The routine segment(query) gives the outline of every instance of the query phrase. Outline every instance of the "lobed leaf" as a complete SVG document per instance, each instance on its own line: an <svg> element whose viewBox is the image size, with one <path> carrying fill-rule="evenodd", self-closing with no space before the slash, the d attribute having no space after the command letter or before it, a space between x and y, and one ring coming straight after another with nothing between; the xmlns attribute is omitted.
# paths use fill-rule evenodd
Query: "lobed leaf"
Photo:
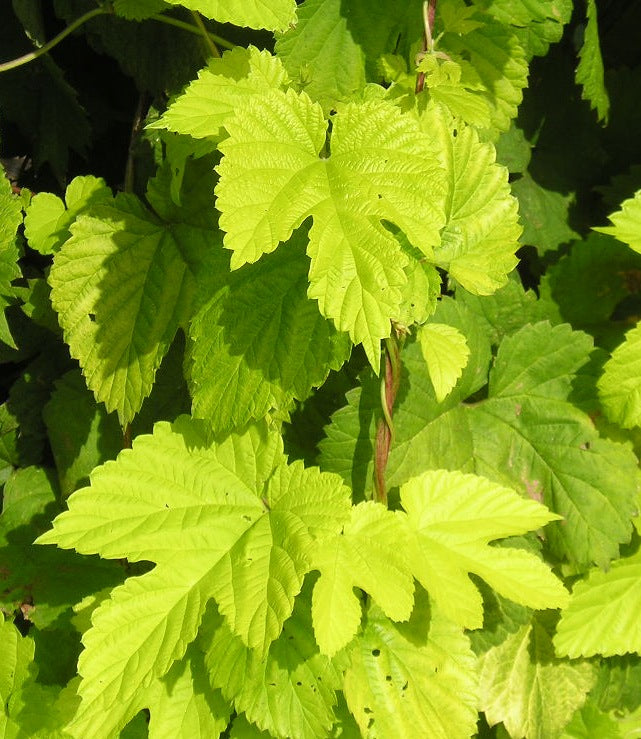
<svg viewBox="0 0 641 739"><path fill-rule="evenodd" d="M312 604L312 617L316 639L321 653L333 656L357 634L361 619L361 604L353 589L357 587L367 592L389 618L398 621L406 621L410 616L413 605L413 580L404 552L398 548L398 542L403 539L404 532L395 516L382 506L372 502L366 502L352 508L351 518L338 536L326 540L316 549L313 560L313 568L319 570L320 576L314 588Z"/></svg>
<svg viewBox="0 0 641 739"><path fill-rule="evenodd" d="M185 417L173 424L157 423L153 435L137 437L131 450L124 450L115 462L106 463L92 474L92 486L73 493L68 500L69 509L55 519L52 530L39 537L38 543L52 543L84 553L99 552L103 557L156 562L155 569L118 587L93 615L92 626L83 637L85 648L79 661L81 706L74 721L74 732L87 733L97 717L108 711L110 726L122 726L139 700L141 691L166 673L195 636L208 600L214 597L232 630L260 658L279 634L310 567L314 542L337 533L347 518L350 504L348 492L337 477L295 463L287 467L279 434L251 427L243 435L232 435L217 444L207 445L201 425Z"/></svg>
<svg viewBox="0 0 641 739"><path fill-rule="evenodd" d="M442 224L443 175L431 145L412 119L402 116L398 110L384 101L347 105L332 119L331 156L318 158L325 144L326 125L321 108L305 95L290 91L265 94L261 109L247 110L227 125L230 137L221 144L223 158L218 168L221 179L216 189L221 228L226 231L225 246L233 251L231 265L233 269L274 250L280 242L288 240L293 232L310 214L313 218L308 253L311 259L309 296L318 300L321 313L332 319L339 330L349 332L353 341L363 343L371 364L378 368L380 339L390 336L390 320L399 313L406 260L396 239L380 224L382 219L401 227L411 242L429 256L438 240L438 230Z"/></svg>
<svg viewBox="0 0 641 739"><path fill-rule="evenodd" d="M572 375L587 359L591 342L585 334L569 331L567 326L551 327L546 323L525 327L502 342L490 380L490 396L487 401L466 411L474 440L475 471L508 485L545 504L564 518L563 524L551 524L546 533L554 552L585 568L593 561L603 565L618 554L620 544L629 540L632 529L630 519L637 507L636 498L640 482L633 453L624 446L599 437L589 417L564 400L570 390Z"/></svg>
<svg viewBox="0 0 641 739"><path fill-rule="evenodd" d="M224 53L221 58L213 58L207 66L199 71L197 79L190 83L186 90L173 101L160 119L148 125L147 129L163 129L180 134L188 135L197 139L206 138L219 139L224 133L225 125L239 107L248 105L267 90L281 88L287 81L287 75L280 62L268 52L249 45L249 48L236 47Z"/></svg>
<svg viewBox="0 0 641 739"><path fill-rule="evenodd" d="M402 505L407 515L401 515L408 534L408 554L413 573L445 615L455 623L467 628L481 628L483 621L483 608L480 593L467 574L474 573L483 578L494 590L518 603L539 609L560 607L567 602L567 593L561 583L538 557L524 550L488 546L491 541L537 529L558 517L536 502L523 499L514 491L477 476L453 471L435 470L426 472L402 485L400 493Z"/></svg>
<svg viewBox="0 0 641 739"><path fill-rule="evenodd" d="M193 319L190 330L193 343L190 351L193 366L190 374L194 415L206 419L215 433L224 433L265 416L272 411L283 411L290 407L294 399L304 400L312 388L322 384L331 369L338 369L347 358L351 347L347 336L336 332L320 314L317 307L307 296L307 279L308 261L304 255L305 241L303 235L294 237L286 247L263 259L259 265L248 265L230 274L225 259L203 271L209 283L201 289L210 297Z"/></svg>
<svg viewBox="0 0 641 739"><path fill-rule="evenodd" d="M334 720L332 708L336 701L336 692L341 685L341 670L329 658L319 653L313 635L308 597L304 594L297 598L292 616L285 622L281 636L272 643L266 656L262 658L256 651L248 649L238 637L234 636L218 616L212 616L206 624L206 636L210 639L206 649L205 660L211 682L235 707L239 713L244 711L246 718L260 729L268 732L273 736L288 736L310 739L326 735Z"/></svg>

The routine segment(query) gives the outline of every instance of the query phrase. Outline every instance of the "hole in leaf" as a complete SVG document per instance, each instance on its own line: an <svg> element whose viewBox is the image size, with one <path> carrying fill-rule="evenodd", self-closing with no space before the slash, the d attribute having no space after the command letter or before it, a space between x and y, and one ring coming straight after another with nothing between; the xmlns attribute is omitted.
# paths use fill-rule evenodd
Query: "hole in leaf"
<svg viewBox="0 0 641 739"><path fill-rule="evenodd" d="M91 313L88 314L89 319L91 322L95 322L96 321L96 317L95 314Z"/></svg>
<svg viewBox="0 0 641 739"><path fill-rule="evenodd" d="M373 649L371 653L372 653L372 656L377 657L380 655L380 649L376 649L378 648L374 649Z"/></svg>

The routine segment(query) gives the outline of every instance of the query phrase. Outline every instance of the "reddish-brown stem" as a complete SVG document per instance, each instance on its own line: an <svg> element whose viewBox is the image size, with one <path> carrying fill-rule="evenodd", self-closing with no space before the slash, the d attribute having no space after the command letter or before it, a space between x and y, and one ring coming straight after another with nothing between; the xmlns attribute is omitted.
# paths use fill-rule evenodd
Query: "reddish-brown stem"
<svg viewBox="0 0 641 739"><path fill-rule="evenodd" d="M392 420L393 410L400 383L401 366L400 361L400 346L398 340L394 334L391 338L385 340L384 360L384 372L381 384L381 400L383 416L378 422L375 442L374 463L374 481L375 499L387 506L387 490L385 480L385 473L393 436L393 427Z"/></svg>
<svg viewBox="0 0 641 739"><path fill-rule="evenodd" d="M132 433L131 424L127 424L123 429L123 449L132 449Z"/></svg>
<svg viewBox="0 0 641 739"><path fill-rule="evenodd" d="M421 51L424 53L431 50L437 0L427 0L424 4L424 33L421 47ZM415 89L416 94L420 93L424 88L425 80L425 75L422 71L418 73Z"/></svg>

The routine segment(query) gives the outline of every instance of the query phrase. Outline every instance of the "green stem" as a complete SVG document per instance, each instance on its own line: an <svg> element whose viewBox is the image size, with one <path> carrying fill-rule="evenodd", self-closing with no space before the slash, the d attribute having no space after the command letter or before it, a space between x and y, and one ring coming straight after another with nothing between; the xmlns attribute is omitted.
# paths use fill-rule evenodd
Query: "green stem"
<svg viewBox="0 0 641 739"><path fill-rule="evenodd" d="M89 11L75 20L55 37L41 47L20 57L0 64L0 73L12 70L35 60L47 53L79 27L95 17L114 13L111 4L107 4ZM153 15L149 18L200 36L204 39L208 48L214 56L220 57L217 45L227 49L233 49L234 45L225 39L208 31L205 27L199 15L194 13L197 26L171 17L160 14Z"/></svg>
<svg viewBox="0 0 641 739"><path fill-rule="evenodd" d="M152 19L181 29L200 36L202 35L200 28L192 24L174 18L170 16L166 16L161 14L157 14L150 17ZM205 29L205 32L209 38L219 46L228 49L233 49L234 45L225 39Z"/></svg>
<svg viewBox="0 0 641 739"><path fill-rule="evenodd" d="M20 57L4 63L0 63L0 73L11 70L31 62L43 55L47 53L65 38L80 26L98 15L111 14L113 11L110 4L90 11L78 18L55 37L41 47Z"/></svg>
<svg viewBox="0 0 641 739"><path fill-rule="evenodd" d="M216 45L210 36L199 13L195 11L191 11L191 13L204 41L206 46L214 57L220 58L220 53Z"/></svg>

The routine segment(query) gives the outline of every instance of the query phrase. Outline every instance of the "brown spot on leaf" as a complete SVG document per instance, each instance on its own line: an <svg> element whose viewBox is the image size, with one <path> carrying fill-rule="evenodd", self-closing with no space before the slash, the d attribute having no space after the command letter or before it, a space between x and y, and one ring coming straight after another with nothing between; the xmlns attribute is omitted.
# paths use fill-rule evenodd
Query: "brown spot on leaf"
<svg viewBox="0 0 641 739"><path fill-rule="evenodd" d="M540 503L544 502L543 501L543 487L541 481L536 479L534 480L530 480L523 478L523 483L525 487L527 495L532 499Z"/></svg>

